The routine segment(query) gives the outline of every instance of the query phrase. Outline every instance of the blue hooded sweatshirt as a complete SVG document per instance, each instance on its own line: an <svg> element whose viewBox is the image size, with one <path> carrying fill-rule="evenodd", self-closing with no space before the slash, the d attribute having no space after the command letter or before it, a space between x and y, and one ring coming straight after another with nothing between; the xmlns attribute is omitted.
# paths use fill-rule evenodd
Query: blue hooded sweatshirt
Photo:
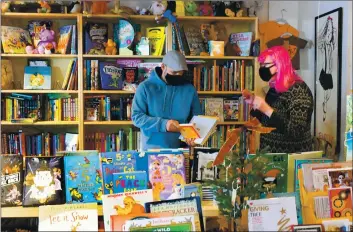
<svg viewBox="0 0 353 232"><path fill-rule="evenodd" d="M189 84L177 86L168 85L161 79L157 73L161 73L160 67L157 67L151 74L149 78L140 84L136 91L133 101L132 108L132 121L135 126L141 129L141 150L145 151L149 149L166 148L179 148L180 146L179 133L169 132L166 131L166 125L168 120L175 120L180 123L188 123L192 116L202 114L200 103L197 92L193 85Z"/></svg>

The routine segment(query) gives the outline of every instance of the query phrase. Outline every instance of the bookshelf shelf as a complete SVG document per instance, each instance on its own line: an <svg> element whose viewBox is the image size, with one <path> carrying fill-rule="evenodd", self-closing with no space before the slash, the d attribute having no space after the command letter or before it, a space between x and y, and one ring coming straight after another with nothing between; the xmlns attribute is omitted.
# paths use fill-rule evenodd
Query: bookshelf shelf
<svg viewBox="0 0 353 232"><path fill-rule="evenodd" d="M83 93L86 94L122 94L120 95L127 94L133 94L136 92L132 91L127 91L111 90L84 90Z"/></svg>
<svg viewBox="0 0 353 232"><path fill-rule="evenodd" d="M85 120L84 125L109 125L107 126L112 125L133 125L132 121L131 121L125 120L127 121L86 121Z"/></svg>
<svg viewBox="0 0 353 232"><path fill-rule="evenodd" d="M203 95L240 95L243 93L240 91L198 91L198 94ZM252 90L251 92L253 92Z"/></svg>
<svg viewBox="0 0 353 232"><path fill-rule="evenodd" d="M257 58L258 57L246 56L186 56L186 59L192 59L209 60L253 60Z"/></svg>
<svg viewBox="0 0 353 232"><path fill-rule="evenodd" d="M8 207L6 208L1 208L1 214L3 218L19 218L38 217L39 215L39 208L37 207ZM204 217L214 217L219 216L219 214L218 207L211 202L204 202L206 201L202 202L203 214ZM99 205L98 208L98 215L101 216L103 215L103 210L101 205Z"/></svg>
<svg viewBox="0 0 353 232"><path fill-rule="evenodd" d="M218 122L218 125L242 125L245 123L241 121L240 122L238 121L225 121L223 122Z"/></svg>
<svg viewBox="0 0 353 232"><path fill-rule="evenodd" d="M13 123L9 121L1 121L1 126L20 126L24 125L29 126L65 126L77 125L80 123L77 121L39 121L32 123Z"/></svg>
<svg viewBox="0 0 353 232"><path fill-rule="evenodd" d="M76 90L26 90L18 89L14 89L12 90L1 90L1 93L15 93L32 94L47 94L51 93L68 94L78 94L78 91Z"/></svg>
<svg viewBox="0 0 353 232"><path fill-rule="evenodd" d="M221 22L230 22L234 23L238 22L242 23L246 22L253 23L257 21L257 17L223 17L205 16L180 16L178 17L177 17L179 21L201 21L205 23L208 22L216 22L214 21Z"/></svg>
<svg viewBox="0 0 353 232"><path fill-rule="evenodd" d="M77 55L71 54L1 54L1 57L11 58L15 57L30 58L64 58L62 59L69 58L77 58Z"/></svg>
<svg viewBox="0 0 353 232"><path fill-rule="evenodd" d="M24 13L8 12L4 12L6 13L2 13L1 17L8 18L27 19L45 18L46 19L76 19L76 17L82 14L73 14L55 13Z"/></svg>
<svg viewBox="0 0 353 232"><path fill-rule="evenodd" d="M131 59L160 59L164 57L162 56L151 56L135 55L131 56L127 55L93 55L85 54L84 53L83 58L88 59L93 59L91 58L100 59L124 59L122 58Z"/></svg>

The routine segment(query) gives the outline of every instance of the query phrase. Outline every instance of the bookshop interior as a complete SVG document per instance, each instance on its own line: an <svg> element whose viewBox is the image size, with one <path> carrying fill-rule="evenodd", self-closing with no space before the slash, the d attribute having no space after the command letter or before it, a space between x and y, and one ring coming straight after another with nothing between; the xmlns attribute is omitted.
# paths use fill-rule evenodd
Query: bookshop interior
<svg viewBox="0 0 353 232"><path fill-rule="evenodd" d="M353 183L352 152L353 148L352 1L218 1L82 0L78 1L50 0L1 1L1 119L0 123L1 149L1 231L31 232L36 231L188 231L217 232L248 231L353 231Z"/></svg>

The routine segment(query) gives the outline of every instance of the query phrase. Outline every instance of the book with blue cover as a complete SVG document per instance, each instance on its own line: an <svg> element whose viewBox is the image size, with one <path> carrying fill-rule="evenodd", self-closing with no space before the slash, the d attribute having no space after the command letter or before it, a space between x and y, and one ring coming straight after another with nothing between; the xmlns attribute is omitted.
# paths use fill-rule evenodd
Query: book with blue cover
<svg viewBox="0 0 353 232"><path fill-rule="evenodd" d="M51 88L51 67L42 67L30 66L26 66L24 72L24 89L43 89L50 90Z"/></svg>
<svg viewBox="0 0 353 232"><path fill-rule="evenodd" d="M103 190L102 189L102 177L100 167L99 155L97 151L91 151L87 152L83 151L73 152L65 153L64 160L64 164L66 191L66 203L90 203L94 202L101 203L102 201Z"/></svg>
<svg viewBox="0 0 353 232"><path fill-rule="evenodd" d="M113 173L131 172L136 170L136 161L139 154L137 151L123 151L119 152L107 152L101 153L101 163L102 167L101 168L103 176L103 177L104 191L103 189L104 194L113 194Z"/></svg>
<svg viewBox="0 0 353 232"><path fill-rule="evenodd" d="M148 189L147 188L147 173L144 171L134 171L136 172L115 173L113 173L113 193L120 193L129 192Z"/></svg>
<svg viewBox="0 0 353 232"><path fill-rule="evenodd" d="M101 81L101 89L106 90L122 90L123 88L123 69L119 67L119 65L115 63L109 62L100 62L99 65L99 70Z"/></svg>

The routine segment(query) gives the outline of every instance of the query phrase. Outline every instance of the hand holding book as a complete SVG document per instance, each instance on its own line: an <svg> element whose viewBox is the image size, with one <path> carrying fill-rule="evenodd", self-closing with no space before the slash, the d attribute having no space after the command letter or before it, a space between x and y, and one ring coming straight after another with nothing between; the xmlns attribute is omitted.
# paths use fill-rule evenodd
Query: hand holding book
<svg viewBox="0 0 353 232"><path fill-rule="evenodd" d="M180 132L179 123L178 121L174 120L169 120L166 125L166 130L169 132Z"/></svg>

